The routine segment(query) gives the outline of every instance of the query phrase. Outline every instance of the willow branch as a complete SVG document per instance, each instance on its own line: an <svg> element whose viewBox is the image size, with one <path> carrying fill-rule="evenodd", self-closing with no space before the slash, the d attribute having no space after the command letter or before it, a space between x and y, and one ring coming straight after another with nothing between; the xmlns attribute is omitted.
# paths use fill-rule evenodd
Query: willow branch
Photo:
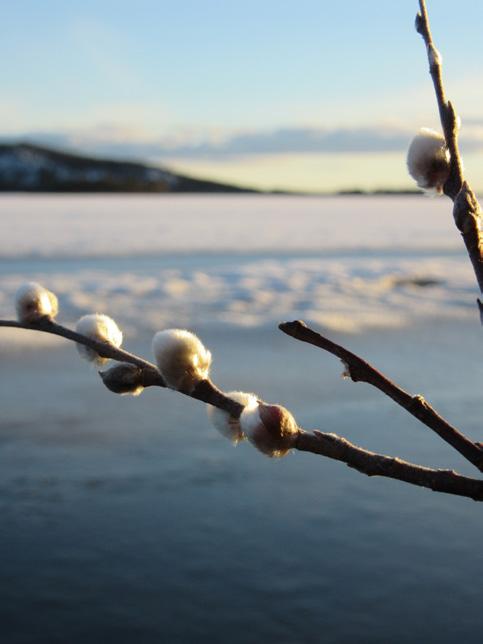
<svg viewBox="0 0 483 644"><path fill-rule="evenodd" d="M134 354L114 346L106 342L97 341L76 332L47 318L43 318L35 323L31 324L10 320L0 320L0 327L10 327L38 331L52 334L83 345L92 349L101 356L110 359L135 365L142 370L142 387L154 386L166 388L167 386L156 366L148 361ZM239 417L243 409L242 405L226 396L209 380L202 380L191 393L179 392L188 396L223 409L235 417Z"/></svg>
<svg viewBox="0 0 483 644"><path fill-rule="evenodd" d="M309 452L342 462L368 476L380 476L397 480L436 491L470 498L477 501L483 501L483 481L462 476L451 470L438 470L410 463L397 458L374 453L354 445L344 438L333 434L323 433L317 430L312 433L300 428L293 448L299 451ZM43 319L33 324L28 324L6 320L0 320L0 327L9 327L39 331L56 335L91 348L104 357L137 366L143 373L143 386L157 386L165 389L166 385L155 365L136 355L103 342L96 341L47 319ZM241 404L230 398L209 380L202 380L190 394L184 394L228 412L233 418L239 418L244 408Z"/></svg>
<svg viewBox="0 0 483 644"><path fill-rule="evenodd" d="M302 321L280 323L279 328L288 335L296 339L318 347L337 357L343 362L348 376L355 382L365 382L375 387L388 396L412 415L435 432L481 471L483 471L483 450L457 429L440 416L426 400L420 395L412 395L393 382L386 376L360 357L312 330Z"/></svg>
<svg viewBox="0 0 483 644"><path fill-rule="evenodd" d="M448 149L450 153L450 170L448 178L444 186L444 193L451 198L454 203L453 216L457 227L461 233L476 276L480 291L483 293L483 241L481 233L481 211L480 206L473 191L463 175L463 166L459 149L458 138L459 124L457 115L452 103L447 99L442 76L442 64L441 57L433 42L425 0L419 0L420 11L417 15L415 24L417 32L421 35L426 46L429 64L429 69L435 91L442 128ZM481 316L483 321L483 304L478 301Z"/></svg>

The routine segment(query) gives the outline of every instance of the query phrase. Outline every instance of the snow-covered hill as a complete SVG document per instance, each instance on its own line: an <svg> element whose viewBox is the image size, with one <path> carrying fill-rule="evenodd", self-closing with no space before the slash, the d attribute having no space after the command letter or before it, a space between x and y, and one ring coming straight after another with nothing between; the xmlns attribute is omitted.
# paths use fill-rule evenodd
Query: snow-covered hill
<svg viewBox="0 0 483 644"><path fill-rule="evenodd" d="M27 143L0 144L0 191L83 192L115 192L119 191L138 192L236 192L244 190L237 187L192 178L176 174L164 168L151 167L140 163L90 158L54 150Z"/></svg>

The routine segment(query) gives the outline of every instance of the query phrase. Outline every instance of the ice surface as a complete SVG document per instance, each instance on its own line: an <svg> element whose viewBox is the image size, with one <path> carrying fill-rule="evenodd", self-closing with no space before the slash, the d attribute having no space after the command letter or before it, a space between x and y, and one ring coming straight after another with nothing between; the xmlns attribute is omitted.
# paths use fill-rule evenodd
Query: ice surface
<svg viewBox="0 0 483 644"><path fill-rule="evenodd" d="M37 195L0 195L0 211L3 224L0 242L0 257L38 256L45 257L98 257L198 251L210 252L231 251L246 253L269 250L273 252L320 250L346 248L459 248L460 244L452 223L450 202L445 199L430 199L419 196L405 197L308 197L236 195Z"/></svg>
<svg viewBox="0 0 483 644"><path fill-rule="evenodd" d="M88 312L103 312L115 318L129 333L158 330L170 326L195 328L212 323L247 327L273 325L282 320L300 318L328 329L352 333L367 329L406 326L424 318L475 318L476 288L472 270L452 220L449 201L412 197L374 197L319 198L264 196L2 196L0 206L5 225L0 243L0 316L13 317L13 294L22 282L34 279L59 295L62 319L72 321Z"/></svg>

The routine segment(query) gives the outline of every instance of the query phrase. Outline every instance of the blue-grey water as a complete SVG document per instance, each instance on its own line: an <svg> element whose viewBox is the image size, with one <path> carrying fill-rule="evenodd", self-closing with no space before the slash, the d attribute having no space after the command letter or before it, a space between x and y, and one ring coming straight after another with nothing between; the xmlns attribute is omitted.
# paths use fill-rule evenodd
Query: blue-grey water
<svg viewBox="0 0 483 644"><path fill-rule="evenodd" d="M279 461L270 461L245 443L234 448L211 427L202 404L166 390L147 390L138 398L115 396L103 388L95 371L79 359L74 347L59 339L48 345L36 345L25 331L0 330L0 644L208 643L263 644L482 642L483 505L385 479L365 477L342 464L298 451ZM361 354L413 393L421 393L445 416L475 440L483 441L481 332L474 305L474 287L462 248L445 243L455 231L448 229L437 248L421 236L415 246L359 248L356 234L353 245L315 248L312 236L310 249L171 252L167 248L106 258L103 254L69 256L55 250L56 236L43 241L42 253L34 257L29 239L25 252L8 254L9 244L0 240L0 307L2 316L13 316L11 297L18 281L40 279L59 291L62 313L69 321L92 308L113 314L126 329L126 347L149 357L151 331L157 324L182 314L183 323L196 330L214 355L213 378L222 388L254 391L264 399L286 405L303 427L335 432L367 448L435 467L450 467L474 477L479 473L429 430L370 387L341 379L342 366L335 358L281 334L273 320L307 314L333 338ZM63 198L27 199L29 218L37 202L48 221L48 205L55 204L61 221ZM300 202L274 200L274 207L284 203L298 227L304 222ZM427 277L438 278L433 286L398 285L396 278ZM424 209L411 200L413 225ZM69 250L75 249L75 234L66 228ZM256 234L272 239L262 220ZM362 206L367 201L343 201L343 208Z"/></svg>
<svg viewBox="0 0 483 644"><path fill-rule="evenodd" d="M147 391L137 399L118 397L102 389L95 374L69 347L58 351L17 354L2 366L2 418L0 422L0 547L3 554L0 572L0 620L3 641L8 643L175 642L480 642L483 508L472 501L434 493L389 480L364 477L341 464L308 454L296 453L279 462L269 461L244 443L235 449L211 428L200 404L167 391ZM260 392L267 399L285 402L303 426L335 431L367 447L433 465L454 466L473 475L472 469L434 435L367 386L342 381L338 362L273 331L218 332L204 336L215 355L215 380L228 389L236 384ZM421 392L470 434L481 439L481 369L473 354L482 330L469 324L456 333L444 325L403 334L392 332L352 339L350 343L408 387ZM139 341L135 348L146 353L149 344Z"/></svg>

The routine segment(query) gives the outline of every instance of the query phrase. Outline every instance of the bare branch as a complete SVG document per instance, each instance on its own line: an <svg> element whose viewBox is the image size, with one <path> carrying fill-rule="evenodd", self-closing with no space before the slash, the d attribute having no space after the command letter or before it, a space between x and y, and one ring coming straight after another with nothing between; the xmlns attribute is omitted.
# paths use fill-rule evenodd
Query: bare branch
<svg viewBox="0 0 483 644"><path fill-rule="evenodd" d="M347 371L347 375L355 382L365 382L375 387L388 396L412 415L435 432L481 471L483 471L483 451L473 442L439 415L421 395L411 395L388 378L363 359L339 345L329 340L311 329L302 321L280 323L279 328L285 333L296 339L316 346L338 357L343 363Z"/></svg>
<svg viewBox="0 0 483 644"><path fill-rule="evenodd" d="M334 434L320 432L316 430L312 433L301 431L297 439L295 449L322 455L332 459L341 461L360 472L369 476L378 476L396 479L408 483L440 492L467 497L477 501L483 501L483 481L462 476L452 470L445 470L433 469L410 463L398 458L386 456L365 450Z"/></svg>
<svg viewBox="0 0 483 644"><path fill-rule="evenodd" d="M448 178L444 186L444 193L451 198L454 203L454 208L453 212L455 223L461 233L476 276L480 291L483 293L483 242L481 234L481 208L470 186L464 179L463 166L459 149L458 138L459 125L457 115L452 103L447 99L442 76L442 66L441 57L433 42L425 0L419 0L420 10L416 17L416 30L422 37L426 46L430 71L436 95L440 118L447 146L450 153L450 170ZM480 315L483 324L483 304L478 300Z"/></svg>

